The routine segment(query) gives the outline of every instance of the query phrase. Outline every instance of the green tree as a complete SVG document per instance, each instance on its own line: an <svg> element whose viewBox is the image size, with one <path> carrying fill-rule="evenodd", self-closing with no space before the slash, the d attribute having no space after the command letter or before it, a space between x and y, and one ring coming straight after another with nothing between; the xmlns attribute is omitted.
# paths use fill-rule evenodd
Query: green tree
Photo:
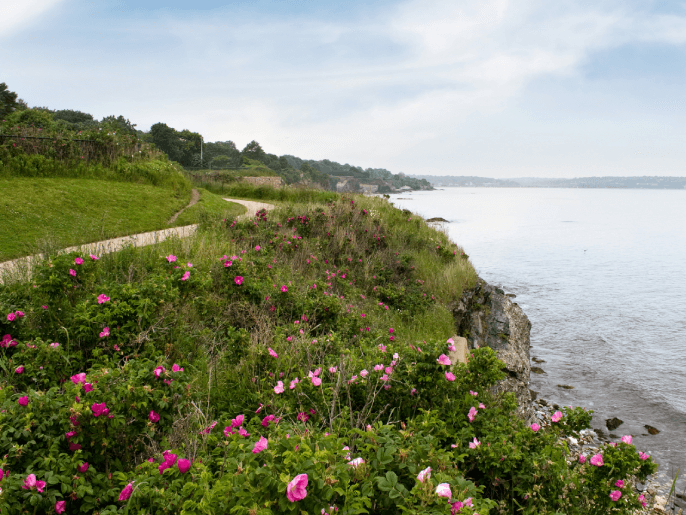
<svg viewBox="0 0 686 515"><path fill-rule="evenodd" d="M248 143L241 153L243 157L257 160L261 162L264 162L266 156L265 152L257 141L254 140Z"/></svg>
<svg viewBox="0 0 686 515"><path fill-rule="evenodd" d="M8 87L6 83L2 82L0 85L0 117L4 117L10 114L18 108L19 104L17 100L17 93L9 91Z"/></svg>

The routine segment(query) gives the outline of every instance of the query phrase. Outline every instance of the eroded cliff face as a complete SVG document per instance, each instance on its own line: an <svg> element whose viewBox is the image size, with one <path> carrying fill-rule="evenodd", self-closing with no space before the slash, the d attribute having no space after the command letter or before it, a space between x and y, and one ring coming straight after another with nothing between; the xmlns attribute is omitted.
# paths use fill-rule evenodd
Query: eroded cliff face
<svg viewBox="0 0 686 515"><path fill-rule="evenodd" d="M496 391L514 392L519 404L519 415L526 420L533 419L533 410L531 406L531 395L529 390L530 368L530 335L531 323L520 307L507 296L504 291L479 280L475 287L464 292L462 298L452 306L452 310L458 335L467 338L470 349L486 345L495 350L499 359L505 363L508 377L496 385Z"/></svg>

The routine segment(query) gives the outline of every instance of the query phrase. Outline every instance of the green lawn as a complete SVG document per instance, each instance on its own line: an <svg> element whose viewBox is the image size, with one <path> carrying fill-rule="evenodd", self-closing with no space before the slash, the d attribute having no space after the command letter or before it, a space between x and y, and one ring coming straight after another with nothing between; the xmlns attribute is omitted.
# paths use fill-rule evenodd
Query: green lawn
<svg viewBox="0 0 686 515"><path fill-rule="evenodd" d="M169 218L190 202L190 192L176 193L172 189L129 183L76 179L14 178L0 180L0 256L1 261L45 251L114 237L167 228ZM203 210L214 217L229 213L239 214L245 211L242 206L231 204L208 192L202 192L201 201L181 215L176 221L175 226L191 224L197 222Z"/></svg>
<svg viewBox="0 0 686 515"><path fill-rule="evenodd" d="M182 213L177 219L175 225L187 225L200 222L204 212L204 214L214 218L234 218L246 212L246 208L239 204L228 202L219 195L214 194L202 188L198 188L201 195L199 202Z"/></svg>

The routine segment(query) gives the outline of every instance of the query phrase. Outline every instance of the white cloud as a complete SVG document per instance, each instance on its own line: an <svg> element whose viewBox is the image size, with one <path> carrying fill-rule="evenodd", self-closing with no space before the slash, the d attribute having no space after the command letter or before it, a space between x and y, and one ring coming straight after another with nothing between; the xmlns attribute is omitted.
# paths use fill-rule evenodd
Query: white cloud
<svg viewBox="0 0 686 515"><path fill-rule="evenodd" d="M31 22L37 19L52 7L64 0L8 0L0 3L0 36L5 36L18 29L24 28Z"/></svg>
<svg viewBox="0 0 686 515"><path fill-rule="evenodd" d="M471 147L486 152L509 141L535 136L540 127L521 128L512 115L527 93L527 87L540 79L553 79L586 88L583 68L596 53L634 44L654 43L683 46L686 42L686 17L649 13L638 2L610 0L592 2L527 0L409 0L390 8L370 12L353 20L324 20L306 15L275 18L263 13L236 13L227 8L208 13L144 13L78 25L78 30L90 30L92 44L61 50L67 57L59 61L45 54L43 73L70 78L71 83L92 84L87 93L96 109L124 113L143 128L161 120L173 126L200 131L210 140L232 139L240 146L255 138L270 152L329 159L414 172L402 166L411 150L430 143L436 149L429 164L435 171ZM64 96L73 95L70 106L83 105L85 92L67 92L67 81L54 80ZM509 161L525 167L529 155L512 147L506 153ZM585 149L568 150L577 162ZM618 126L625 124L630 115L613 118ZM90 63L87 67L69 66L70 62ZM588 156L595 156L598 149L587 147ZM453 146L443 143L453 135ZM485 161L497 163L490 154ZM578 128L561 131L568 135ZM128 74L111 72L126 69Z"/></svg>

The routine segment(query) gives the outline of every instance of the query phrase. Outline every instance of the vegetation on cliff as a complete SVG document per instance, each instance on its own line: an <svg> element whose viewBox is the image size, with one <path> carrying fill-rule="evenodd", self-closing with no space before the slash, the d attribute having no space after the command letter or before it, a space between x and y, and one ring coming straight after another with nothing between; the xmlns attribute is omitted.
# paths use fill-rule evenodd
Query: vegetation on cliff
<svg viewBox="0 0 686 515"><path fill-rule="evenodd" d="M591 414L581 409L563 409L550 427L529 426L512 415L516 406L511 394L492 394L490 387L504 375L492 349L474 349L467 364L451 363L448 357L455 322L447 307L476 282L476 274L460 248L412 214L395 209L383 200L313 191L308 202L287 202L272 213L259 212L248 221L205 220L195 237L102 256L67 254L52 257L37 268L32 282L0 286L2 388L0 422L0 507L3 513L185 513L189 514L346 513L527 513L627 513L641 502L628 484L632 476L645 477L656 466L626 439L583 462L567 463L568 450L562 438L587 426ZM268 198L267 188L254 188Z"/></svg>

